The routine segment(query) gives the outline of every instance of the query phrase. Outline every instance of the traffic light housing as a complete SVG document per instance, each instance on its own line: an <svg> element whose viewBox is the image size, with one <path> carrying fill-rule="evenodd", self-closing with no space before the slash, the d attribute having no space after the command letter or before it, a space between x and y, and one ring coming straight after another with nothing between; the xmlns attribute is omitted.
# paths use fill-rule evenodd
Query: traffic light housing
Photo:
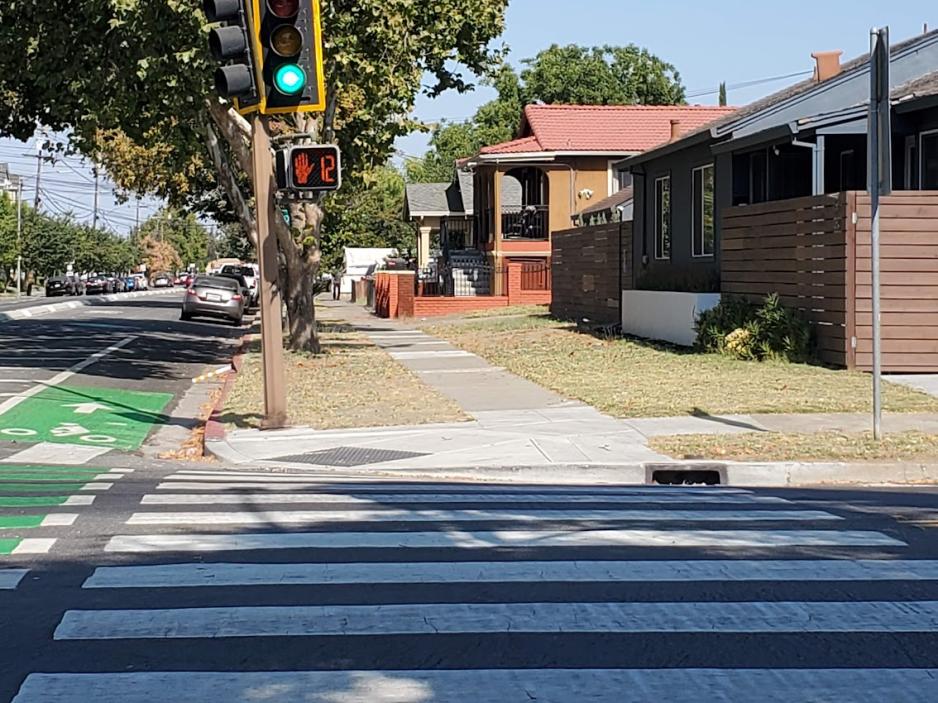
<svg viewBox="0 0 938 703"><path fill-rule="evenodd" d="M265 115L301 112L321 112L325 110L325 99L320 12L320 0L249 0L253 3L254 17L253 28L259 78L262 87L260 111Z"/></svg>
<svg viewBox="0 0 938 703"><path fill-rule="evenodd" d="M203 8L209 22L221 24L209 32L209 48L214 58L223 63L215 72L215 89L219 95L232 101L239 112L247 114L260 108L262 100L258 90L257 75L251 48L251 0L204 0Z"/></svg>
<svg viewBox="0 0 938 703"><path fill-rule="evenodd" d="M341 187L341 153L338 147L333 145L309 145L307 146L289 146L277 152L277 162L276 166L278 187L284 190L301 193L306 192L329 192L337 190Z"/></svg>

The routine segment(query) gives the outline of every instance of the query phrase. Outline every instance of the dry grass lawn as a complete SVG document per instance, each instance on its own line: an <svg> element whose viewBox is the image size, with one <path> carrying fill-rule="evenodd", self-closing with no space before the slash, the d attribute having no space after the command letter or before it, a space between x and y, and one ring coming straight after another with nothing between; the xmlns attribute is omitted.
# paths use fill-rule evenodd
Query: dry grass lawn
<svg viewBox="0 0 938 703"><path fill-rule="evenodd" d="M457 405L427 386L366 338L349 327L332 322L323 324L324 353L319 356L291 353L285 354L290 424L321 429L416 425L440 422L461 421L467 419ZM228 398L222 422L236 428L257 428L263 414L262 376L259 343L253 343L245 357L243 367Z"/></svg>
<svg viewBox="0 0 938 703"><path fill-rule="evenodd" d="M656 451L680 459L779 461L866 461L921 460L938 458L938 436L917 432L906 432L886 435L880 444L872 438L872 433L856 434L826 433L814 434L793 434L755 433L723 436L701 435L653 438L650 446Z"/></svg>
<svg viewBox="0 0 938 703"><path fill-rule="evenodd" d="M461 323L437 323L424 326L426 330L513 372L569 398L581 400L615 417L653 417L710 414L870 412L870 376L808 365L746 362L628 339L604 340L576 332L573 326L552 319L545 314L534 314L523 317L493 318ZM938 412L938 399L897 385L885 384L885 409L894 412Z"/></svg>

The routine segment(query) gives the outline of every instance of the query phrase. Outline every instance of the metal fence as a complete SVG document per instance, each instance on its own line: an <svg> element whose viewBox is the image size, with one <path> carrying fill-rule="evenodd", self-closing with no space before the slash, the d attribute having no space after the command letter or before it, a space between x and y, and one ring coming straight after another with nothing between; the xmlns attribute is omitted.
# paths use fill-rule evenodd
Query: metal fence
<svg viewBox="0 0 938 703"><path fill-rule="evenodd" d="M522 265L521 288L524 291L549 291L552 287L552 271L550 262L539 262L537 263L525 263Z"/></svg>
<svg viewBox="0 0 938 703"><path fill-rule="evenodd" d="M416 280L416 295L423 297L472 297L505 295L507 290L507 269L486 265L467 267L431 267L419 271Z"/></svg>

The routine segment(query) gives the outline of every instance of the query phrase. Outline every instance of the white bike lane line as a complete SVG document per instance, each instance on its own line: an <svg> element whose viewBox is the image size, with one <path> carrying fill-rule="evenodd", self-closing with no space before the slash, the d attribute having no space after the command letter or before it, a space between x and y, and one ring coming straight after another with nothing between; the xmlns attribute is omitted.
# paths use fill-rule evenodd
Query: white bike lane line
<svg viewBox="0 0 938 703"><path fill-rule="evenodd" d="M0 403L0 417L6 413L47 388L60 385L76 374L100 361L104 358L135 341L139 337L132 335L124 338L112 345L100 351L94 353L48 380L38 381L35 385Z"/></svg>

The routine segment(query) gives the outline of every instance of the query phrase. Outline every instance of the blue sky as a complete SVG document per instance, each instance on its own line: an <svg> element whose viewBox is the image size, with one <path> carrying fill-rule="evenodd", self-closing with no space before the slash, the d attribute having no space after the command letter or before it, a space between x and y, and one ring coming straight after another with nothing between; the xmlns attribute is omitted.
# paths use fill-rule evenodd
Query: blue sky
<svg viewBox="0 0 938 703"><path fill-rule="evenodd" d="M510 62L516 65L553 43L592 45L636 43L677 66L689 94L715 91L722 80L731 85L813 69L811 51L843 49L846 60L868 50L870 27L888 25L894 42L922 32L924 24L938 29L938 3L924 0L789 0L783 3L760 0L661 1L589 0L511 0L507 15L507 28L502 40L511 49ZM420 98L415 115L426 121L470 118L478 105L491 98L492 92L482 89L465 95L448 94L434 100ZM729 91L730 104L742 105L774 91L796 79ZM415 135L398 141L399 150L417 156L425 150L426 135ZM716 104L716 92L688 100L703 104Z"/></svg>
<svg viewBox="0 0 938 703"><path fill-rule="evenodd" d="M815 50L844 49L846 59L867 51L871 26L890 25L894 42L921 32L924 24L938 29L938 4L933 0L894 0L890 2L866 0L790 0L781 4L754 0L668 1L582 0L510 0L506 32L500 41L511 47L510 61L515 65L553 43L592 45L636 43L677 66L690 96L690 103L715 104L717 87L722 80L730 85L811 70L813 63L809 55ZM90 222L94 188L89 164L76 157L45 170L50 201L58 209L74 209L79 218ZM420 98L415 115L427 122L466 119L493 94L485 88L464 95L450 93L433 100ZM102 210L105 221L121 232L129 231L137 214L134 202L119 206L106 183L102 188ZM0 139L0 162L10 162L16 173L35 174L35 146ZM778 89L797 79L789 79L729 92L730 104L742 105ZM420 156L426 149L427 135L415 134L397 141L401 153ZM143 203L142 218L155 210L158 204L151 201ZM26 196L31 202L34 195L33 179L28 177Z"/></svg>

